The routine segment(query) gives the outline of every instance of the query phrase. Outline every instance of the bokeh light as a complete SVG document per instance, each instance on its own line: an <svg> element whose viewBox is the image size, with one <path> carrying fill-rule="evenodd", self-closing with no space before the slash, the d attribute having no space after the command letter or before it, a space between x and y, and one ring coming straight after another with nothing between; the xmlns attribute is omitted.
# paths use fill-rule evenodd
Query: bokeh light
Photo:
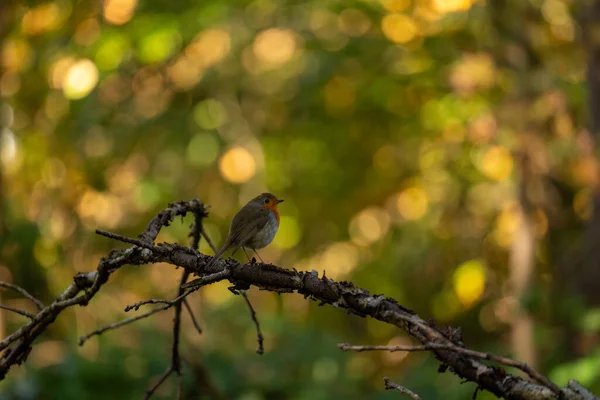
<svg viewBox="0 0 600 400"><path fill-rule="evenodd" d="M204 68L208 68L213 66L223 60L229 53L231 49L231 38L229 33L222 29L207 29L198 34L191 43L185 50L186 56L194 63L199 65Z"/></svg>
<svg viewBox="0 0 600 400"><path fill-rule="evenodd" d="M253 50L254 54L258 60L264 63L265 67L278 67L289 61L296 51L296 42L293 31L283 29L273 28L264 31L258 34L253 44Z"/></svg>
<svg viewBox="0 0 600 400"><path fill-rule="evenodd" d="M390 225L390 218L386 211L376 208L370 208L362 211L355 216L351 221L349 227L349 231L352 241L358 245L369 245L381 239L388 232Z"/></svg>
<svg viewBox="0 0 600 400"><path fill-rule="evenodd" d="M410 187L399 193L397 199L397 210L402 217L407 220L417 220L425 216L429 207L429 199L427 194L421 187Z"/></svg>
<svg viewBox="0 0 600 400"><path fill-rule="evenodd" d="M498 181L502 181L508 179L513 169L513 159L508 149L502 146L494 146L485 151L481 160L481 171L488 177Z"/></svg>
<svg viewBox="0 0 600 400"><path fill-rule="evenodd" d="M418 30L416 25L412 18L404 14L395 13L387 15L382 19L381 28L385 36L392 41L396 43L402 44L412 41L418 34Z"/></svg>
<svg viewBox="0 0 600 400"><path fill-rule="evenodd" d="M65 7L66 3L62 2L63 10L59 7L58 2L47 2L38 5L28 10L23 17L21 27L22 31L26 34L31 35L37 35L57 29L68 15L68 11Z"/></svg>
<svg viewBox="0 0 600 400"><path fill-rule="evenodd" d="M135 9L137 5L137 0L104 0L103 9L103 15L106 22L110 24L117 25L121 25L126 23L130 21L133 16Z"/></svg>
<svg viewBox="0 0 600 400"><path fill-rule="evenodd" d="M484 292L486 277L486 267L482 260L470 260L458 266L453 275L453 283L455 292L460 302L466 307L471 307L474 303L480 299Z"/></svg>
<svg viewBox="0 0 600 400"><path fill-rule="evenodd" d="M221 157L219 161L219 167L222 177L228 181L237 184L249 181L256 174L256 163L254 158L249 151L242 147L236 146L226 151Z"/></svg>
<svg viewBox="0 0 600 400"><path fill-rule="evenodd" d="M80 99L88 95L94 88L97 84L99 79L99 72L95 64L90 59L82 59L69 66L65 73L64 79L61 86L65 97L72 99Z"/></svg>

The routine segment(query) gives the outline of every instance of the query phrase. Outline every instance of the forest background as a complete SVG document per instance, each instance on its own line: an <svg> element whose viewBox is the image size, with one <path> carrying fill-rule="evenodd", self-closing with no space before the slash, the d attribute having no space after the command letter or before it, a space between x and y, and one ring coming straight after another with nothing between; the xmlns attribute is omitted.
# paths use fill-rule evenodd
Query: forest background
<svg viewBox="0 0 600 400"><path fill-rule="evenodd" d="M119 244L93 234L97 227L135 237L166 203L197 197L211 206L205 229L215 243L222 243L234 211L256 194L267 190L286 200L281 206L281 227L273 244L260 253L263 259L283 267L317 271L393 297L423 317L461 328L470 347L527 361L562 386L571 378L598 392L600 388L600 234L596 142L600 127L597 27L600 23L599 2L558 0L442 0L220 1L184 2L156 0L54 1L49 2L2 0L0 8L0 280L17 283L45 301L55 298L70 283L75 272L94 270L102 256ZM475 388L437 370L437 363L429 353L341 353L337 343L410 344L410 340L394 327L312 304L301 297L249 290L265 336L266 355L255 355L256 335L244 303L221 283L205 287L189 300L205 332L199 336L188 319L183 321L182 341L187 364L203 374L186 374L185 385L201 388L207 398L266 399L392 399L400 394L383 391L382 376L389 376L427 399L469 399ZM2 399L127 399L139 397L168 362L172 313L163 313L77 346L78 336L125 317L123 306L148 298L171 298L181 272L155 265L120 269L88 306L63 313L34 347L26 364L12 369L0 388ZM187 244L190 218L162 230L159 240ZM22 315L0 312L0 338L24 323ZM33 306L17 295L2 291L1 303L27 310ZM175 382L167 381L156 396L169 399ZM205 240L199 250L213 254Z"/></svg>

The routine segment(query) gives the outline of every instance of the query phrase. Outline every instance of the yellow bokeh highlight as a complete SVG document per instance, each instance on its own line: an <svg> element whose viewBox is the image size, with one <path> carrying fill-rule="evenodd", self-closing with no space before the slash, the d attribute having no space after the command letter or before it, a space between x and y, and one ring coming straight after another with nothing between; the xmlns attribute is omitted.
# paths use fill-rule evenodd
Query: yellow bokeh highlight
<svg viewBox="0 0 600 400"><path fill-rule="evenodd" d="M189 46L185 50L185 54L198 65L204 68L209 68L221 61L228 55L231 49L231 39L230 35L227 31L220 29L207 29L197 35Z"/></svg>
<svg viewBox="0 0 600 400"><path fill-rule="evenodd" d="M498 181L502 181L508 179L513 169L513 158L509 150L502 146L494 146L485 152L482 157L480 165L481 170L487 177Z"/></svg>
<svg viewBox="0 0 600 400"><path fill-rule="evenodd" d="M181 90L188 90L198 83L204 74L204 70L198 66L195 62L188 57L183 57L181 56L176 59L174 63L169 66L167 71L169 79L173 83L175 87Z"/></svg>
<svg viewBox="0 0 600 400"><path fill-rule="evenodd" d="M450 75L450 81L456 92L468 94L478 89L485 89L490 87L495 83L497 73L493 58L489 54L483 53L467 54L453 66Z"/></svg>
<svg viewBox="0 0 600 400"><path fill-rule="evenodd" d="M353 242L358 245L369 245L381 239L389 231L390 223L390 217L384 210L377 208L368 208L357 214L351 221L349 225L349 233Z"/></svg>
<svg viewBox="0 0 600 400"><path fill-rule="evenodd" d="M33 55L32 49L26 41L18 39L7 39L3 44L0 55L0 60L1 64L5 69L13 71L22 71L28 66Z"/></svg>
<svg viewBox="0 0 600 400"><path fill-rule="evenodd" d="M253 52L256 58L268 66L275 67L281 66L290 60L296 50L296 40L292 31L278 28L272 28L259 33L256 37L252 47Z"/></svg>
<svg viewBox="0 0 600 400"><path fill-rule="evenodd" d="M51 88L58 89L62 89L65 79L66 75L70 68L76 61L73 57L63 57L54 62L50 67L48 75L48 81Z"/></svg>
<svg viewBox="0 0 600 400"><path fill-rule="evenodd" d="M399 213L405 220L417 220L423 217L427 213L429 206L429 199L427 194L421 187L413 187L403 190L398 196L396 206Z"/></svg>
<svg viewBox="0 0 600 400"><path fill-rule="evenodd" d="M90 59L84 59L76 62L70 66L66 72L62 85L64 96L70 99L80 99L88 95L98 83L99 77L99 72L95 64Z"/></svg>
<svg viewBox="0 0 600 400"><path fill-rule="evenodd" d="M230 149L223 154L219 162L219 167L222 177L226 180L233 183L243 183L248 181L256 174L256 163L254 158L249 151L242 147L237 146Z"/></svg>
<svg viewBox="0 0 600 400"><path fill-rule="evenodd" d="M36 6L28 10L22 18L21 29L23 33L30 35L38 35L58 28L64 18L61 14L61 10L57 3L47 2Z"/></svg>
<svg viewBox="0 0 600 400"><path fill-rule="evenodd" d="M396 43L403 44L411 41L417 36L418 32L416 24L412 18L403 14L389 14L382 19L381 28L385 36L392 41Z"/></svg>
<svg viewBox="0 0 600 400"><path fill-rule="evenodd" d="M521 221L521 214L515 205L506 205L496 219L495 226L493 233L493 237L496 243L501 247L508 248L512 242L514 234L516 231Z"/></svg>
<svg viewBox="0 0 600 400"><path fill-rule="evenodd" d="M338 279L348 274L355 269L359 261L359 254L357 249L351 242L338 242L330 244L320 257L319 262L319 270L325 270L328 276Z"/></svg>
<svg viewBox="0 0 600 400"><path fill-rule="evenodd" d="M545 20L553 25L568 25L571 21L570 13L567 5L564 1L554 0L545 0L542 5L541 10Z"/></svg>
<svg viewBox="0 0 600 400"><path fill-rule="evenodd" d="M432 0L433 9L438 13L443 14L453 12L465 11L470 9L473 3L477 0Z"/></svg>
<svg viewBox="0 0 600 400"><path fill-rule="evenodd" d="M3 128L5 129L0 129L0 162L2 165L7 167L12 165L15 162L17 153L17 142L15 136L13 132L7 128Z"/></svg>
<svg viewBox="0 0 600 400"><path fill-rule="evenodd" d="M137 4L137 0L105 0L103 8L103 15L106 22L110 24L117 25L121 25L126 23L131 20L135 10Z"/></svg>
<svg viewBox="0 0 600 400"><path fill-rule="evenodd" d="M289 216L280 216L280 225L277 234L274 239L274 245L282 249L287 249L292 248L298 244L300 240L301 236L301 230L297 219L293 217Z"/></svg>
<svg viewBox="0 0 600 400"><path fill-rule="evenodd" d="M407 9L410 5L411 4L411 0L382 0L382 4L385 9L391 12L398 13L396 12L401 12Z"/></svg>
<svg viewBox="0 0 600 400"><path fill-rule="evenodd" d="M109 193L98 192L92 189L86 189L83 193L76 208L77 213L81 219L92 224L96 224L104 226L108 228L112 228L116 227L121 219L123 207L119 199L115 196Z"/></svg>
<svg viewBox="0 0 600 400"><path fill-rule="evenodd" d="M453 286L457 297L462 305L468 308L480 299L484 292L486 279L486 273L484 261L477 259L466 262L460 265L455 271L453 275Z"/></svg>

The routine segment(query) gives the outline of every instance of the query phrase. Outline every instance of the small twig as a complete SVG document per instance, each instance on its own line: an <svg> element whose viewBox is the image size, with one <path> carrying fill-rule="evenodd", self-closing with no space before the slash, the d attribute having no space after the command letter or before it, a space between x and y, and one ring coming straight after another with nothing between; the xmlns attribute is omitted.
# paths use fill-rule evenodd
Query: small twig
<svg viewBox="0 0 600 400"><path fill-rule="evenodd" d="M177 400L183 400L183 374L180 372L178 375L177 382L178 380L177 389Z"/></svg>
<svg viewBox="0 0 600 400"><path fill-rule="evenodd" d="M115 329L134 322L170 308L173 304L167 304L156 308L143 314L130 318L111 324L105 326L80 337L79 342L80 346L84 344L87 340L93 336L101 334L107 331Z"/></svg>
<svg viewBox="0 0 600 400"><path fill-rule="evenodd" d="M251 315L251 317L255 325L257 333L257 337L258 347L256 351L257 353L262 355L264 352L264 345L263 347L264 338L262 334L259 322L256 317L256 313L245 291L241 291L241 294L245 300L249 308Z"/></svg>
<svg viewBox="0 0 600 400"><path fill-rule="evenodd" d="M0 309L4 309L21 315L29 318L33 320L34 318L35 320L35 315L26 311L9 306L4 305L0 305Z"/></svg>
<svg viewBox="0 0 600 400"><path fill-rule="evenodd" d="M133 244L143 248L147 248L156 252L157 248L150 244L145 243L140 240L110 232L99 229L96 229L95 233L99 235L103 236L123 242Z"/></svg>
<svg viewBox="0 0 600 400"><path fill-rule="evenodd" d="M535 380L559 394L560 388L525 363L503 357L459 347L454 345L431 343L423 345L417 345L413 346L409 345L385 346L377 345L352 345L345 343L338 345L338 348L344 351L375 351L380 350L393 352L398 351L403 351L412 352L419 351L442 350L452 351L466 356L493 361L501 364L519 369Z"/></svg>
<svg viewBox="0 0 600 400"><path fill-rule="evenodd" d="M142 305L153 304L163 304L169 306L166 308L176 305L192 293L197 290L204 285L194 287L190 290L171 300L159 299L149 299L137 302L133 304L126 306L124 310L126 312L131 311L132 309L137 311ZM204 284L215 282L211 280ZM211 278L212 276L217 274L207 276L207 278Z"/></svg>
<svg viewBox="0 0 600 400"><path fill-rule="evenodd" d="M126 312L128 312L132 310L138 311L141 306L149 304L159 304L172 305L173 301L171 300L157 299L149 299L141 301L140 301L130 305L126 306L124 310Z"/></svg>
<svg viewBox="0 0 600 400"><path fill-rule="evenodd" d="M181 286L185 289L190 288L194 291L198 289L203 286L225 279L229 277L230 273L229 269L225 268L223 270L210 275L203 276L187 283Z"/></svg>
<svg viewBox="0 0 600 400"><path fill-rule="evenodd" d="M202 330L194 314L192 309L187 300L188 299L184 299L183 302L184 305L189 314L194 326L200 335L201 333L202 335Z"/></svg>
<svg viewBox="0 0 600 400"><path fill-rule="evenodd" d="M217 252L217 248L216 247L213 243L209 237L206 233L204 229L202 229L201 233L204 238L209 245L215 254Z"/></svg>
<svg viewBox="0 0 600 400"><path fill-rule="evenodd" d="M402 386L391 381L388 377L384 377L385 389L388 390L397 390L404 394L405 394L415 400L421 400L420 396L416 394L408 389Z"/></svg>
<svg viewBox="0 0 600 400"><path fill-rule="evenodd" d="M38 299L29 293L24 289L17 285L1 281L0 282L0 287L2 287L13 290L19 293L28 299L35 303L38 309L41 310L44 308L44 304Z"/></svg>
<svg viewBox="0 0 600 400"><path fill-rule="evenodd" d="M181 368L181 358L179 350L181 323L182 302L184 303L189 313L196 328L201 332L201 330L185 298L187 296L201 287L198 286L186 292L184 287L189 277L190 273L188 270L184 270L180 279L179 285L177 287L177 294L175 299L166 302L165 307L175 306L173 325L173 341L171 349L171 360L170 367L161 378L146 394L145 399L149 399L156 390L164 383L168 376L174 373L177 375L177 400L182 399L183 393L183 378ZM194 220L190 234L192 239L189 247L197 253L202 230L203 232L202 219L206 214L195 209L194 214ZM140 305L152 303L165 303L165 300L158 300L153 299L137 303L132 308L137 309ZM127 306L126 311L131 308Z"/></svg>
<svg viewBox="0 0 600 400"><path fill-rule="evenodd" d="M172 366L170 366L154 385L147 390L145 395L143 399L146 400L150 399L150 398L154 393L170 375L174 372L175 372Z"/></svg>

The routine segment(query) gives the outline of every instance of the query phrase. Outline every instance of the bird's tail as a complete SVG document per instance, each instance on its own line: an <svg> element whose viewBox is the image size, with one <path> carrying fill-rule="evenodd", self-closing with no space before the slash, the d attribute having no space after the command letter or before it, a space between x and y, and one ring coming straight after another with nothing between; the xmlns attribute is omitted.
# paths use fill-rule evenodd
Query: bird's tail
<svg viewBox="0 0 600 400"><path fill-rule="evenodd" d="M207 263L205 267L204 267L206 271L209 271L212 266L218 261L224 252L228 250L231 246L231 243L228 239L224 244L215 254L211 260ZM202 277L197 279L189 282L181 286L184 289L190 288L195 286L202 282Z"/></svg>
<svg viewBox="0 0 600 400"><path fill-rule="evenodd" d="M231 243L227 240L222 247L218 250L210 261L206 264L205 269L208 270L217 262L225 251L230 247Z"/></svg>

